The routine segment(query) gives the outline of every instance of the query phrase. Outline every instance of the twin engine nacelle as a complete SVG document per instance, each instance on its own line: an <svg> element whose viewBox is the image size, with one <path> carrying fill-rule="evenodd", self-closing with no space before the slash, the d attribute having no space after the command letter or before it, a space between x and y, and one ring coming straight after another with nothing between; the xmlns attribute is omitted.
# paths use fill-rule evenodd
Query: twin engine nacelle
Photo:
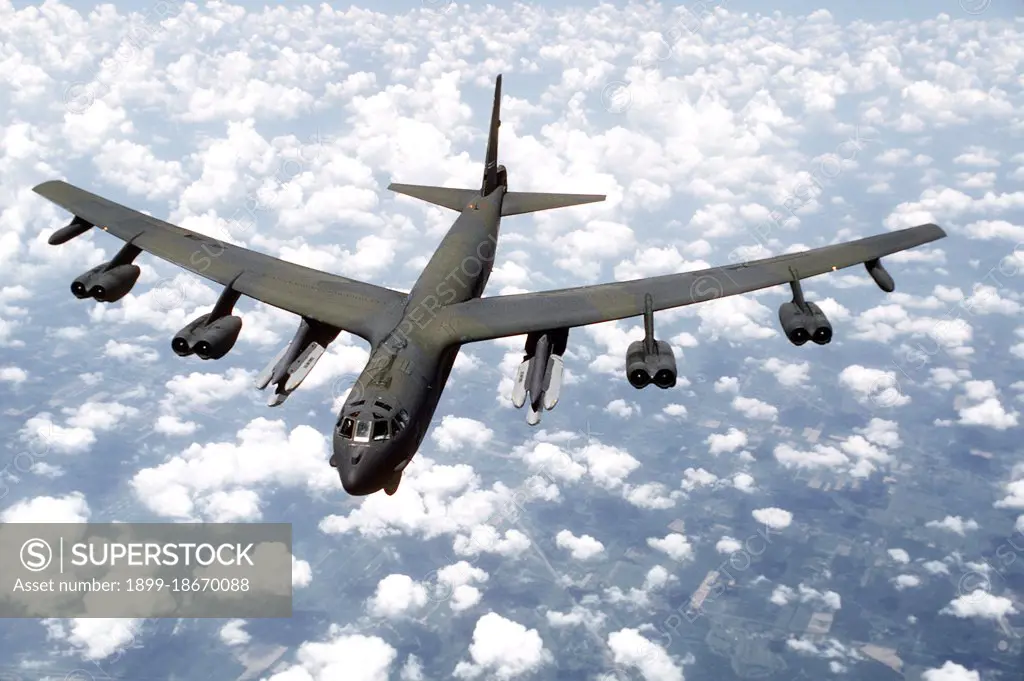
<svg viewBox="0 0 1024 681"><path fill-rule="evenodd" d="M820 345L826 345L832 340L833 332L831 324L822 310L813 302L803 302L803 309L794 302L788 302L781 305L779 309L779 320L787 338L794 346L801 346L810 340Z"/></svg>
<svg viewBox="0 0 1024 681"><path fill-rule="evenodd" d="M111 262L106 262L81 275L72 282L71 291L76 298L81 299L92 298L101 302L111 303L119 300L129 293L140 277L141 271L139 266L132 264L122 264L111 267Z"/></svg>
<svg viewBox="0 0 1024 681"><path fill-rule="evenodd" d="M642 389L653 383L659 388L666 389L674 387L677 382L677 366L673 350L668 342L655 340L652 344L652 351L649 350L645 341L635 341L629 345L626 356L626 369L628 382L635 388Z"/></svg>
<svg viewBox="0 0 1024 681"><path fill-rule="evenodd" d="M172 349L179 357L186 357L194 354L204 360L220 359L232 349L238 339L243 323L240 317L232 314L210 321L211 314L205 314L190 323L175 335L171 343Z"/></svg>

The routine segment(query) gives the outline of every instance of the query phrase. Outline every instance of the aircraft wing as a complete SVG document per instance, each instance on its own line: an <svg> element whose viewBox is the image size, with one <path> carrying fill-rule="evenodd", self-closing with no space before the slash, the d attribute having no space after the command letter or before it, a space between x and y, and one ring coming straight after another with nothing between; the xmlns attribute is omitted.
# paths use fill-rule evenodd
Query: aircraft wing
<svg viewBox="0 0 1024 681"><path fill-rule="evenodd" d="M542 292L480 298L441 308L431 320L454 343L468 343L547 330L576 327L644 315L646 294L652 295L654 310L674 308L754 291L865 263L946 237L945 231L937 225L926 224L897 231L792 254L686 273Z"/></svg>
<svg viewBox="0 0 1024 681"><path fill-rule="evenodd" d="M61 181L48 181L33 188L35 192L84 221L145 251L224 286L230 285L238 292L267 304L357 335L368 340L374 333L373 321L379 312L387 306L404 305L407 295L400 292L298 265L203 235L154 218Z"/></svg>

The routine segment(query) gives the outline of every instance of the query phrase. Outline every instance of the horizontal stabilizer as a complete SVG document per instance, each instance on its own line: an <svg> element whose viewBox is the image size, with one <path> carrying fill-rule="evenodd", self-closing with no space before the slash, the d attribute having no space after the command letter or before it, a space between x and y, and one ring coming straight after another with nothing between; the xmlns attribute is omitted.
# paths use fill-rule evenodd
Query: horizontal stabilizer
<svg viewBox="0 0 1024 681"><path fill-rule="evenodd" d="M388 186L389 190L461 213L473 199L479 199L481 195L480 189L451 188L434 186L403 184L392 183Z"/></svg>
<svg viewBox="0 0 1024 681"><path fill-rule="evenodd" d="M517 215L540 211L604 201L607 195L568 194L525 192L508 192L503 196L502 211L502 216Z"/></svg>

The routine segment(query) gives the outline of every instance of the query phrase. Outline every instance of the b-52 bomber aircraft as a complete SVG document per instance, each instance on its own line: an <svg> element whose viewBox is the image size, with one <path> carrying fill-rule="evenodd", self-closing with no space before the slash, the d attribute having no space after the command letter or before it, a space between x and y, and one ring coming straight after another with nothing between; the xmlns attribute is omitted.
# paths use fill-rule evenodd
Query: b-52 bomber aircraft
<svg viewBox="0 0 1024 681"><path fill-rule="evenodd" d="M460 213L408 294L294 264L178 227L60 181L44 182L33 190L75 216L49 238L49 244L60 245L96 227L126 242L112 259L79 276L70 286L75 297L112 303L127 295L140 276L135 259L143 250L225 287L212 310L189 323L173 338L172 349L177 355L217 360L233 349L243 322L232 310L242 294L302 317L294 338L256 378L259 390L274 385L269 405L279 405L303 380L342 330L366 340L371 348L369 362L350 391L333 427L333 465L347 494L396 493L404 471L425 437L461 346L502 337L526 335L524 359L518 370L512 397L517 408L528 404L528 424L537 425L542 410L554 408L559 396L564 353L571 328L643 315L646 337L629 345L625 361L626 380L638 390L652 384L664 389L676 384L677 366L670 344L654 339L653 312L788 284L794 297L778 309L782 330L793 345L830 343L833 328L820 308L803 297L800 280L860 264L884 292L894 291L894 282L879 259L947 236L940 226L927 224L801 252L698 271L550 291L482 297L493 266L501 217L603 201L604 196L509 191L505 166L497 164L501 77L497 77L480 189L391 184L389 189Z"/></svg>

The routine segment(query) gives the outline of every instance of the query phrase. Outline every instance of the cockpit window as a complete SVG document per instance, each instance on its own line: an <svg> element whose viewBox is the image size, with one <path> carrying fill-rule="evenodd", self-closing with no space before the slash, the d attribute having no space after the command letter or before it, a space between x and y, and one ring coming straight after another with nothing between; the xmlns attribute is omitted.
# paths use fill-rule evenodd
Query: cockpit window
<svg viewBox="0 0 1024 681"><path fill-rule="evenodd" d="M399 429L403 429L408 425L409 421L409 415L405 409L400 409L396 417L399 425Z"/></svg>
<svg viewBox="0 0 1024 681"><path fill-rule="evenodd" d="M370 439L370 429L371 425L369 421L364 420L356 423L354 439L355 441L366 442Z"/></svg>
<svg viewBox="0 0 1024 681"><path fill-rule="evenodd" d="M372 439L376 441L384 440L388 438L388 423L384 420L376 420L373 422Z"/></svg>
<svg viewBox="0 0 1024 681"><path fill-rule="evenodd" d="M391 420L391 430L393 435L397 435L402 429L396 417Z"/></svg>
<svg viewBox="0 0 1024 681"><path fill-rule="evenodd" d="M340 436L347 439L351 439L353 435L354 422L353 419L345 417L342 421L339 428L339 432Z"/></svg>
<svg viewBox="0 0 1024 681"><path fill-rule="evenodd" d="M378 399L374 403L374 407L383 409L387 411L391 411L392 407L388 404Z"/></svg>

